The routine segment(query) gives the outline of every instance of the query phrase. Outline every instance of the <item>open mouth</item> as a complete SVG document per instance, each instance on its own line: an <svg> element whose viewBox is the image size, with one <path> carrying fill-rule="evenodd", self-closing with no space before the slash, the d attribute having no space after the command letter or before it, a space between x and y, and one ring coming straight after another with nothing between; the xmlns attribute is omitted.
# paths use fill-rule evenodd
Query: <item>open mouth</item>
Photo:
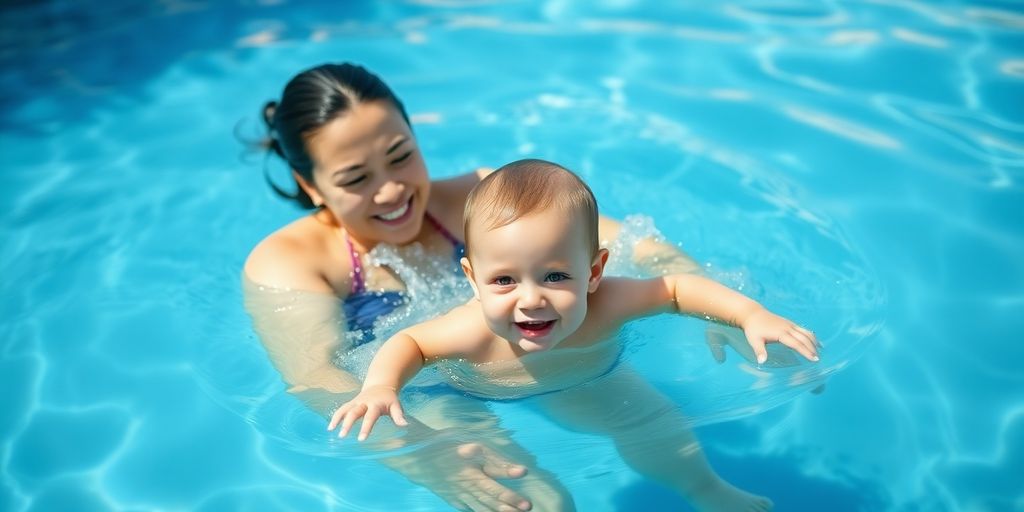
<svg viewBox="0 0 1024 512"><path fill-rule="evenodd" d="M550 320L546 321L535 321L515 322L516 327L519 329L523 336L529 339L538 338L542 337L550 333L555 323L555 320Z"/></svg>
<svg viewBox="0 0 1024 512"><path fill-rule="evenodd" d="M375 215L374 218L387 224L395 225L403 223L411 215L412 209L412 197L410 197L403 205L394 210L383 214Z"/></svg>

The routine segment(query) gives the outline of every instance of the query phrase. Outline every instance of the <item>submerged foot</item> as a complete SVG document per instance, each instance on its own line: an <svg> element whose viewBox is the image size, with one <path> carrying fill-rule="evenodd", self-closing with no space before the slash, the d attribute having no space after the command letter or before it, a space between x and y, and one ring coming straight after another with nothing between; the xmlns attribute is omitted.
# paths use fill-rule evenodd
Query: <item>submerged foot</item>
<svg viewBox="0 0 1024 512"><path fill-rule="evenodd" d="M690 496L691 502L696 510L704 512L734 511L765 512L773 509L773 503L770 499L744 491L724 481L720 482Z"/></svg>

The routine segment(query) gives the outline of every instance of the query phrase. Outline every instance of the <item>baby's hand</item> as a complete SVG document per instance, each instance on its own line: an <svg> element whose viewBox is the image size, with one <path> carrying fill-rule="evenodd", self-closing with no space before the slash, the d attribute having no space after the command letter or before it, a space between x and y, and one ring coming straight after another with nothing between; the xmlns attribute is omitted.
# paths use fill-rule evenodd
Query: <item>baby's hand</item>
<svg viewBox="0 0 1024 512"><path fill-rule="evenodd" d="M766 342L779 342L796 351L811 361L818 361L817 349L818 345L815 335L810 331L796 324L763 308L747 317L742 326L748 342L755 352L758 364L764 364L767 360Z"/></svg>
<svg viewBox="0 0 1024 512"><path fill-rule="evenodd" d="M394 423L399 426L404 426L408 424L404 417L396 389L388 386L372 386L362 390L357 396L336 410L328 426L328 430L333 430L340 423L342 428L339 433L339 437L346 437L356 420L365 416L357 439L361 441L365 440L371 431L378 418L382 415L390 415Z"/></svg>

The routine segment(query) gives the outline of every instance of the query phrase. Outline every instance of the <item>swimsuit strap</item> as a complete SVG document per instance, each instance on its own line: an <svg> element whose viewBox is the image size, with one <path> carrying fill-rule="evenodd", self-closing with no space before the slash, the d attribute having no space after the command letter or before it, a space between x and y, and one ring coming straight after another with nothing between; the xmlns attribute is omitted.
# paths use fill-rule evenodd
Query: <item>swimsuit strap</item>
<svg viewBox="0 0 1024 512"><path fill-rule="evenodd" d="M425 212L425 217L437 231L455 247L459 247L462 243L459 239L455 237L438 221L428 212Z"/></svg>
<svg viewBox="0 0 1024 512"><path fill-rule="evenodd" d="M352 265L352 275L353 279L350 294L352 295L364 292L366 288L363 274L363 270L360 258L347 234L347 232L343 231L344 238L349 251Z"/></svg>

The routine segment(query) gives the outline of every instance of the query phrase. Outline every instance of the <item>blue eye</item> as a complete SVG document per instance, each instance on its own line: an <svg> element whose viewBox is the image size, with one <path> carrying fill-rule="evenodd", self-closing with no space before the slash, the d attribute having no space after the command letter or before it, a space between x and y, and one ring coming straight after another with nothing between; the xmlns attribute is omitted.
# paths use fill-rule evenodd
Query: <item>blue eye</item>
<svg viewBox="0 0 1024 512"><path fill-rule="evenodd" d="M509 286L514 284L514 280L508 276L501 276L494 279L494 283L500 286Z"/></svg>
<svg viewBox="0 0 1024 512"><path fill-rule="evenodd" d="M570 279L570 277L567 273L561 272L553 272L545 275L545 282L558 282Z"/></svg>

